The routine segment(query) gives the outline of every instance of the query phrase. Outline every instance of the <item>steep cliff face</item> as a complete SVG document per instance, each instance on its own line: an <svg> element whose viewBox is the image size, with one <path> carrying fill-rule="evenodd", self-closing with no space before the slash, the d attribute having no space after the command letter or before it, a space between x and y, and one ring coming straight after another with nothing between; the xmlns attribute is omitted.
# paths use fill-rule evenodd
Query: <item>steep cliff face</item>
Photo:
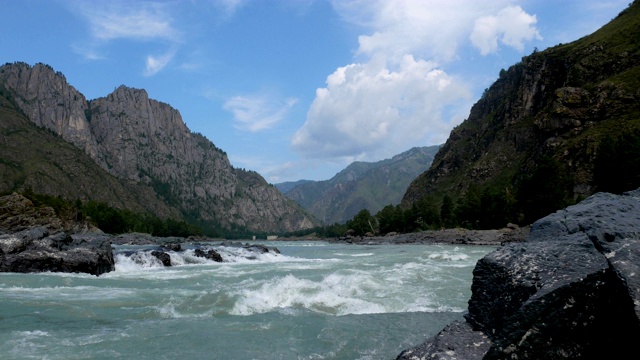
<svg viewBox="0 0 640 360"><path fill-rule="evenodd" d="M284 192L286 196L294 200L326 224L343 223L351 219L362 209L366 209L375 214L385 206L390 204L397 205L400 201L410 182L429 167L439 147L434 145L429 147L413 148L394 157L376 162L354 162L330 179L325 181L312 181L304 182ZM287 188L286 182L283 186Z"/></svg>
<svg viewBox="0 0 640 360"><path fill-rule="evenodd" d="M470 184L485 186L518 186L518 181L535 171L545 158L553 158L560 166L560 171L568 177L571 196L587 196L594 192L593 171L599 143L606 136L615 136L640 128L640 52L637 40L640 36L640 4L636 1L613 21L593 34L572 43L561 45L524 57L521 62L502 72L499 78L472 108L468 119L452 131L448 140L436 156L430 169L418 177L408 189L402 203L408 205L428 195L438 197L448 194L455 199L466 192Z"/></svg>
<svg viewBox="0 0 640 360"><path fill-rule="evenodd" d="M0 79L6 89L13 92L15 101L19 107L34 124L51 130L62 136L66 140L88 153L91 157L96 158L97 152L97 145L93 136L85 115L88 109L86 98L72 86L68 84L63 74L59 72L55 72L51 67L43 64L38 64L32 67L22 63L11 65L0 66Z"/></svg>
<svg viewBox="0 0 640 360"><path fill-rule="evenodd" d="M50 130L83 150L101 167L117 178L151 186L167 205L179 209L184 217L197 221L214 223L225 228L245 227L250 230L271 232L290 231L311 227L316 222L294 203L286 199L256 174L250 178L231 166L225 153L200 134L190 132L177 110L168 105L149 98L146 91L121 86L108 96L89 101L66 81L62 74L56 73L48 66L39 64L32 67L23 63L0 66L0 82L12 95L17 105L33 123Z"/></svg>
<svg viewBox="0 0 640 360"><path fill-rule="evenodd" d="M180 214L176 209L166 205L148 185L122 180L110 175L98 165L83 151L49 131L35 125L17 108L14 101L8 100L6 92L0 85L0 193L31 189L36 192L71 200L76 199L84 201L92 200L106 203L115 208L126 208L133 211L154 213L161 218L179 218Z"/></svg>

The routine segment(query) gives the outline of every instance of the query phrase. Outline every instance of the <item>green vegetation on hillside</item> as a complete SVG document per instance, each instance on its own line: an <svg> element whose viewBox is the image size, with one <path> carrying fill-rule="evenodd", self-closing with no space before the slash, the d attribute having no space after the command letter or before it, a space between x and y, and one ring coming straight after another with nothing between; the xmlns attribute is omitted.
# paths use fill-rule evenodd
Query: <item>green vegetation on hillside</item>
<svg viewBox="0 0 640 360"><path fill-rule="evenodd" d="M104 203L93 201L83 202L79 200L73 202L67 201L61 198L43 194L36 194L30 188L21 194L32 201L36 207L47 206L51 207L62 220L78 222L87 221L108 234L117 234L135 232L140 232L162 237L173 236L183 237L203 235L203 230L182 220L168 219L163 220L149 214L138 213L125 209L118 209L111 207Z"/></svg>
<svg viewBox="0 0 640 360"><path fill-rule="evenodd" d="M501 228L510 223L527 225L553 212L581 200L572 198L571 193L572 183L559 163L550 156L538 161L538 165L531 173L513 180L519 187L507 186L499 187L470 185L466 193L455 203L447 193L439 202L432 197L424 198L407 208L401 206L387 205L375 215L371 215L368 210L362 210L344 225L338 224L312 229L320 237L342 237L350 230L353 235L362 236L368 233L382 235L392 232L405 233L426 230L460 227L471 229L492 229ZM602 191L620 194L640 187L640 131L636 130L629 132L624 132L618 137L606 137L600 142L594 168L594 185L598 191Z"/></svg>
<svg viewBox="0 0 640 360"><path fill-rule="evenodd" d="M395 204L399 203L410 182L419 174L429 167L439 146L416 147L388 159L375 162L354 162L328 180L322 181L302 181L294 183L276 184L276 187L291 199L297 202L304 208L324 223L343 223L355 216L361 209L366 209L372 212L377 212L390 203Z"/></svg>
<svg viewBox="0 0 640 360"><path fill-rule="evenodd" d="M638 188L640 173L637 138L640 130L640 1L635 1L617 17L594 33L571 43L563 44L522 57L522 61L501 72L499 77L471 109L468 119L454 129L429 170L422 174L409 186L402 203L404 211L430 198L438 207L442 207L446 196L455 206L455 212L449 204L441 211L440 223L448 227L457 225L472 228L494 228L513 222L525 225L599 191L619 192Z"/></svg>

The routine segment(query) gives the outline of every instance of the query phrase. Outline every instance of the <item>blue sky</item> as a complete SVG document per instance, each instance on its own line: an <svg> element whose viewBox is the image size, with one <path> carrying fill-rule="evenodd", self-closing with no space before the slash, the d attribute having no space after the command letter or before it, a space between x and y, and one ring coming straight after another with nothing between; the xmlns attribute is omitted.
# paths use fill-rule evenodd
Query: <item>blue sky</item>
<svg viewBox="0 0 640 360"><path fill-rule="evenodd" d="M169 104L179 110L189 129L201 133L226 152L234 166L257 171L272 183L302 179L326 180L353 161L378 161L415 147L442 144L452 128L466 119L470 108L500 72L537 48L541 50L560 43L573 41L598 29L627 7L630 0L591 1L585 0L278 0L140 1L0 0L4 32L0 40L0 62L46 63L64 74L69 82L89 99L105 96L121 85L146 89L150 97Z"/></svg>

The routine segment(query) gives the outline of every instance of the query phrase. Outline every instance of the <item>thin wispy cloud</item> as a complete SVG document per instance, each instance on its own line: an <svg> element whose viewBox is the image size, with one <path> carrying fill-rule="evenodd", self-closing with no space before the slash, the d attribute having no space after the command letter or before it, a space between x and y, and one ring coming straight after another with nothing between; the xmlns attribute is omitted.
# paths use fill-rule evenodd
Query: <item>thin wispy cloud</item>
<svg viewBox="0 0 640 360"><path fill-rule="evenodd" d="M220 8L223 10L223 14L227 17L229 17L233 16L236 12L238 10L245 5L248 1L246 0L216 0L215 4Z"/></svg>
<svg viewBox="0 0 640 360"><path fill-rule="evenodd" d="M284 119L291 109L297 102L298 100L294 98L289 98L282 100L275 100L266 95L245 95L241 96L235 96L227 99L222 107L233 114L236 129L252 132L257 132L267 130L271 128Z"/></svg>
<svg viewBox="0 0 640 360"><path fill-rule="evenodd" d="M142 2L127 2L126 4L110 2L103 2L104 6L85 6L83 11L90 23L91 35L97 39L106 40L125 38L148 40L153 39L177 40L177 31L173 28L171 18L166 12L165 7L159 4Z"/></svg>
<svg viewBox="0 0 640 360"><path fill-rule="evenodd" d="M146 63L145 76L151 76L155 74L161 70L172 60L176 53L176 48L174 47L166 53L159 56L148 55Z"/></svg>
<svg viewBox="0 0 640 360"><path fill-rule="evenodd" d="M157 3L142 1L138 2L120 1L90 2L78 1L68 7L75 13L82 17L88 23L90 39L87 43L81 45L75 44L71 47L88 60L98 60L106 57L99 52L107 43L122 40L130 40L146 42L155 42L170 48L161 55L150 54L146 56L144 75L150 76L158 72L170 62L176 53L177 47L181 40L181 33L174 26L169 3Z"/></svg>

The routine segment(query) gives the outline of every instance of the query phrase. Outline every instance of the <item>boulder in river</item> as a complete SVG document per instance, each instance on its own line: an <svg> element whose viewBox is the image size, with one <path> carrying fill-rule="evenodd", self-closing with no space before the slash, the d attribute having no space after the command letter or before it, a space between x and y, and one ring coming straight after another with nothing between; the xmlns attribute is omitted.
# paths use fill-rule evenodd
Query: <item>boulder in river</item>
<svg viewBox="0 0 640 360"><path fill-rule="evenodd" d="M637 351L635 341L640 338L640 221L640 189L620 195L599 192L578 204L559 211L535 222L525 242L506 244L478 261L475 268L466 322L451 325L436 336L423 344L401 353L397 359L549 359L626 358Z"/></svg>
<svg viewBox="0 0 640 360"><path fill-rule="evenodd" d="M44 227L38 227L11 234L0 235L0 272L43 272L47 271L58 272L83 272L98 275L115 270L114 260L109 237L98 234L87 235L81 234L69 235L63 232L50 234L48 229Z"/></svg>
<svg viewBox="0 0 640 360"><path fill-rule="evenodd" d="M194 254L194 255L198 257L202 257L217 262L221 262L224 260L223 259L220 254L216 251L212 249L209 249L209 250L205 252L204 250L197 248L199 249L195 249Z"/></svg>
<svg viewBox="0 0 640 360"><path fill-rule="evenodd" d="M151 252L151 255L160 260L163 265L163 266L168 267L172 266L171 259L170 255L163 251L155 250Z"/></svg>

